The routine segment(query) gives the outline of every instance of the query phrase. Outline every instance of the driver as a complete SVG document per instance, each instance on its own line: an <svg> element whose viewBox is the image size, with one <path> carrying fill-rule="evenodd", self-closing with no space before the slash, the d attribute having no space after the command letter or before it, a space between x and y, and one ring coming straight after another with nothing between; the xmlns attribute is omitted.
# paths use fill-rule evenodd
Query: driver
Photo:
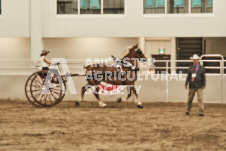
<svg viewBox="0 0 226 151"><path fill-rule="evenodd" d="M54 75L49 72L47 73L47 77L45 81L45 86L49 86L47 87L52 88L56 87L56 84L54 83L59 83L59 80L61 84L62 83L62 79L59 73L58 69L55 68L51 65L56 65L59 63L51 63L47 58L48 53L50 53L50 51L45 49L44 49L40 55L41 56L41 60L42 70L46 71L50 71L55 74L56 75ZM53 76L57 76L58 81L56 81L53 79L52 78Z"/></svg>

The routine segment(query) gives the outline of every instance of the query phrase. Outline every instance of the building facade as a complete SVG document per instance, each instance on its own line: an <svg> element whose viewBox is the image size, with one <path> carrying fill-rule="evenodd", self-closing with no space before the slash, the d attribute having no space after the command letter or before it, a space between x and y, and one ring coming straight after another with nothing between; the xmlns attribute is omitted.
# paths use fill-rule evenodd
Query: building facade
<svg viewBox="0 0 226 151"><path fill-rule="evenodd" d="M40 51L44 48L53 50L52 57L64 57L63 54L67 54L71 55L71 59L91 57L106 57L113 53L119 56L127 46L138 42L148 57L149 56L156 54L160 48L164 48L166 54L171 55L171 59L177 59L176 42L178 37L201 37L207 40L212 49L206 52L213 53L214 47L212 47L214 41L218 41L223 46L215 46L219 48L216 53L222 53L224 46L226 34L226 20L225 16L226 12L224 8L226 4L226 0L200 0L201 4L196 0L174 0L173 4L171 0L154 1L156 0L98 0L98 2L93 0L6 0L1 0L1 4L0 27L1 59L30 59L34 60L39 59Z"/></svg>
<svg viewBox="0 0 226 151"><path fill-rule="evenodd" d="M106 58L112 56L120 57L128 46L138 43L141 48L147 57L155 57L163 60L165 56L169 60L186 60L195 53L202 54L220 54L226 57L226 17L225 0L0 0L0 67L1 97L8 97L25 99L23 86L28 76L33 70L34 66L40 59L40 53L44 48L52 50L48 58L63 58L67 56L68 60L76 61L83 60L87 58ZM142 91L141 99L155 101L182 101L186 96L185 90L175 88L175 84L179 87L183 85L184 81L171 82L159 81L157 82L149 81L144 83L145 91ZM220 102L220 96L219 86L222 82L219 77L215 77L209 76L211 87L207 88L207 97L210 103L215 97ZM176 64L176 62L171 62L170 67L181 66L188 66L181 64ZM153 91L153 95L149 95L148 89ZM76 81L81 83L77 87L82 86L81 79ZM175 94L181 94L176 98Z"/></svg>

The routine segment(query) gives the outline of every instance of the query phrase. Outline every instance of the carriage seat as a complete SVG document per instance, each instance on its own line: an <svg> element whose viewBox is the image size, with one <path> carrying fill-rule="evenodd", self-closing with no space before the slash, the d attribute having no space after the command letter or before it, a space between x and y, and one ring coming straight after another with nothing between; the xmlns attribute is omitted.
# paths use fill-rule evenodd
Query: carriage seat
<svg viewBox="0 0 226 151"><path fill-rule="evenodd" d="M42 70L42 67L38 66L35 66L35 69L38 70Z"/></svg>
<svg viewBox="0 0 226 151"><path fill-rule="evenodd" d="M47 73L38 72L38 75L42 78L46 78L47 74ZM35 69L39 71L43 70L44 71L41 66L35 66Z"/></svg>

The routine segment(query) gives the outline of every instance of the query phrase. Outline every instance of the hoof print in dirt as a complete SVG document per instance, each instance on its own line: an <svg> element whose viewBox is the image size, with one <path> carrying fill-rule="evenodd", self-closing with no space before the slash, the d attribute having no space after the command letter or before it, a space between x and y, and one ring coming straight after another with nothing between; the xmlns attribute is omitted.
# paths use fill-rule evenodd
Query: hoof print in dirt
<svg viewBox="0 0 226 151"><path fill-rule="evenodd" d="M138 108L143 108L143 105L137 105Z"/></svg>
<svg viewBox="0 0 226 151"><path fill-rule="evenodd" d="M122 101L121 97L117 99L117 103L118 101L119 103Z"/></svg>
<svg viewBox="0 0 226 151"><path fill-rule="evenodd" d="M75 101L75 106L79 106L81 104L77 101Z"/></svg>

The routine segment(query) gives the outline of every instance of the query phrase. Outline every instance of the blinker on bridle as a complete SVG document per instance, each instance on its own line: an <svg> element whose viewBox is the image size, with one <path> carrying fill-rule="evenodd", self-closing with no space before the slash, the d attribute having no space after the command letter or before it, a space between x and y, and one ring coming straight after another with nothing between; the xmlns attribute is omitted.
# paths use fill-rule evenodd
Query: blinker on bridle
<svg viewBox="0 0 226 151"><path fill-rule="evenodd" d="M138 48L134 50L140 54L142 54L142 51Z"/></svg>

